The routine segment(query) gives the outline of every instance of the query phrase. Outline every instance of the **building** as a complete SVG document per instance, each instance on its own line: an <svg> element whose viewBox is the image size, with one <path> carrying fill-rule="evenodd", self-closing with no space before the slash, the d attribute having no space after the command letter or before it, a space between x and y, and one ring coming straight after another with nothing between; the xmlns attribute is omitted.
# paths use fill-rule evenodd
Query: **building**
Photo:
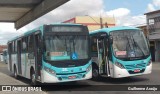
<svg viewBox="0 0 160 94"><path fill-rule="evenodd" d="M0 45L0 53L3 53L3 50L6 49L7 49L7 45Z"/></svg>
<svg viewBox="0 0 160 94"><path fill-rule="evenodd" d="M114 17L99 17L85 16L76 16L76 17L65 21L62 23L71 23L82 24L88 26L89 31L91 31L105 27L111 27L115 26L115 21Z"/></svg>
<svg viewBox="0 0 160 94"><path fill-rule="evenodd" d="M149 37L148 35L150 42L150 49L152 57L152 60L155 61L160 61L160 10L156 10L158 11L154 11L146 13L145 12L147 23L147 29L149 33Z"/></svg>
<svg viewBox="0 0 160 94"><path fill-rule="evenodd" d="M140 28L143 32L146 37L148 37L148 34L147 25L142 25L144 26L139 26L136 28Z"/></svg>

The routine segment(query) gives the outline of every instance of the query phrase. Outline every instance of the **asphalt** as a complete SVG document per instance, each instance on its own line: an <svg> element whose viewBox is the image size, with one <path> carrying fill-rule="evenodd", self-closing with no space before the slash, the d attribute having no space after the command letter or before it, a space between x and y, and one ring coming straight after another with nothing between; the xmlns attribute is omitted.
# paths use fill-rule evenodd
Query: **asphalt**
<svg viewBox="0 0 160 94"><path fill-rule="evenodd" d="M42 86L42 90L44 91L34 92L2 92L1 90L0 94L22 94L20 93L29 94L27 93L36 94L76 94L74 93L79 94L160 94L160 91L106 91L107 90L111 88L113 88L113 89L119 86L119 88L124 87L124 85L132 86L141 85L149 86L152 85L158 85L160 88L160 62L154 62L153 65L153 69L151 74L143 75L139 76L131 77L116 79L111 78L103 77L97 81L89 80L74 82L65 83L55 84L46 84ZM7 64L5 64L2 62L0 62L0 85L29 85L31 81L25 78L21 77L18 79L16 79L12 76L14 75L10 73L7 68ZM101 90L100 88L102 87L103 89ZM159 87L158 89L160 89ZM106 90L105 89L106 87Z"/></svg>

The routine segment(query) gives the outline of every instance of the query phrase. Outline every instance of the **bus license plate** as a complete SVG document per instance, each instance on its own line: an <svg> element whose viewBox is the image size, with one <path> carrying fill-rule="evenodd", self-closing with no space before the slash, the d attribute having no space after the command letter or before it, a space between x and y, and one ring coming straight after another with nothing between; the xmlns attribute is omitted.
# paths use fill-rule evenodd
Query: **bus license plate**
<svg viewBox="0 0 160 94"><path fill-rule="evenodd" d="M75 76L70 76L67 78L71 79L75 79L77 77Z"/></svg>
<svg viewBox="0 0 160 94"><path fill-rule="evenodd" d="M138 69L134 70L134 72L141 72L139 71L141 70Z"/></svg>

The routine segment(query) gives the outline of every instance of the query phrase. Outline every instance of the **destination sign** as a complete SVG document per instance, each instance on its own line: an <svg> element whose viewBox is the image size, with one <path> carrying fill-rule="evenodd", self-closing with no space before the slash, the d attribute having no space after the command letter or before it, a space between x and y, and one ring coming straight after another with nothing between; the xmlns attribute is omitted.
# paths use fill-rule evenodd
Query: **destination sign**
<svg viewBox="0 0 160 94"><path fill-rule="evenodd" d="M80 26L54 26L52 27L51 28L51 32L82 32L83 30L84 29Z"/></svg>

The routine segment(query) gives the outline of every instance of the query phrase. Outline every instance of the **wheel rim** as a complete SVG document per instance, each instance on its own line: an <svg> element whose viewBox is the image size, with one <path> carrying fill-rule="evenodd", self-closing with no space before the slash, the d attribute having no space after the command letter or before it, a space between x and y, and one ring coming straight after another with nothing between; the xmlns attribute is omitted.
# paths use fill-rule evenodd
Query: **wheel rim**
<svg viewBox="0 0 160 94"><path fill-rule="evenodd" d="M92 74L94 78L95 77L98 77L98 70L96 69L94 69Z"/></svg>
<svg viewBox="0 0 160 94"><path fill-rule="evenodd" d="M35 74L33 72L32 77L32 83L35 84Z"/></svg>
<svg viewBox="0 0 160 94"><path fill-rule="evenodd" d="M14 75L16 78L17 76L17 72L15 68Z"/></svg>

